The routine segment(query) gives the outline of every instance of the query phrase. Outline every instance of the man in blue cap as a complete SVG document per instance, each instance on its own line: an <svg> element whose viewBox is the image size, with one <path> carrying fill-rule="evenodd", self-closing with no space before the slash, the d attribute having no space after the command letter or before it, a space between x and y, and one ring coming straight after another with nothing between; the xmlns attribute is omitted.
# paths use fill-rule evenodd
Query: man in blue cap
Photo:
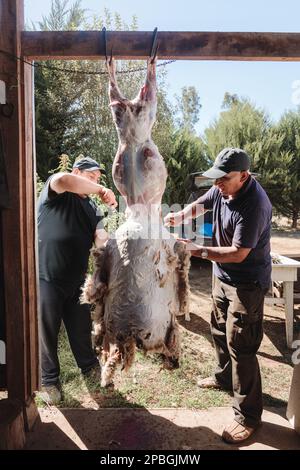
<svg viewBox="0 0 300 470"><path fill-rule="evenodd" d="M67 332L71 348L76 361L83 374L89 374L94 370L100 377L98 361L91 344L91 320L89 306L80 304L79 298L81 293L80 289L84 281L88 266L89 252L94 242L98 245L107 239L107 234L101 226L102 217L98 212L98 208L88 195L93 194L98 195L109 207L116 207L117 203L113 192L98 183L103 172L98 162L89 157L76 160L71 173L59 173L51 176L46 183L40 195L38 206L39 277L40 281L40 327L41 345L42 391L39 396L50 404L57 404L61 399L60 383L59 379L60 369L57 352L59 330L63 320Z"/></svg>
<svg viewBox="0 0 300 470"><path fill-rule="evenodd" d="M250 173L250 159L246 152L237 148L225 148L218 155L212 167L202 175L215 180L214 185L204 195L181 211L168 214L165 219L165 224L171 226L179 225L185 220L197 217L208 210L213 211L213 247L204 247L183 240L191 251L192 255L213 261L213 308L211 316L211 330L217 357L217 367L213 376L198 381L198 387L224 389L233 392L234 421L224 429L222 437L227 443L239 443L250 437L260 424L263 407L260 371L256 355L263 336L263 311L264 297L269 287L271 279L270 234L271 228L272 206L264 190Z"/></svg>

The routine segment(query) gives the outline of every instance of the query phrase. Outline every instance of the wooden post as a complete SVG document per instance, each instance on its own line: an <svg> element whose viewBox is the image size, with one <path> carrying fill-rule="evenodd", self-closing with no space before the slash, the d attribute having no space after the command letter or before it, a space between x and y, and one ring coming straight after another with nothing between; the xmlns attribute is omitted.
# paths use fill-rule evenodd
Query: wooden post
<svg viewBox="0 0 300 470"><path fill-rule="evenodd" d="M0 430L5 439L4 448L19 448L24 444L23 431L31 427L37 414L32 395L39 385L37 310L38 306L37 291L35 201L35 163L33 138L32 67L17 58L30 60L51 58L76 59L95 59L104 58L104 42L102 33L93 31L49 32L22 32L24 23L24 9L23 0L0 0L0 80L5 81L8 105L5 115L0 113L0 130L3 136L4 159L7 175L9 196L8 207L1 211L2 233L6 335L7 378L8 400L2 400L0 417L5 416L5 423ZM212 60L257 60L300 61L300 33L169 32L158 32L159 48L158 53L159 59ZM148 58L152 42L152 32L107 32L107 51L112 50L116 59L143 59Z"/></svg>
<svg viewBox="0 0 300 470"><path fill-rule="evenodd" d="M32 416L37 414L32 400L33 391L38 388L38 359L36 257L35 252L35 170L33 146L32 99L32 71L30 66L22 63L15 57L21 54L21 32L24 22L23 0L0 0L0 49L5 52L0 53L0 79L6 83L6 101L11 112L0 116L0 124L3 137L4 156L7 174L9 197L9 208L2 210L2 229L6 324L7 382L8 398L20 401L23 405L25 427L29 428L34 420Z"/></svg>
<svg viewBox="0 0 300 470"><path fill-rule="evenodd" d="M23 448L25 444L25 430L22 406L22 403L17 400L0 400L0 450L18 450Z"/></svg>

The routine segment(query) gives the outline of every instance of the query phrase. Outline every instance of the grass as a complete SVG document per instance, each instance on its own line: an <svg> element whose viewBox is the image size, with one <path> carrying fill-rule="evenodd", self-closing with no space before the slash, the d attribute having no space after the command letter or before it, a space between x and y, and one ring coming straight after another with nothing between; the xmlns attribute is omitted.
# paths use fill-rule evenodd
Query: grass
<svg viewBox="0 0 300 470"><path fill-rule="evenodd" d="M65 331L62 327L59 340L59 356L61 368L61 380L64 400L60 403L60 407L111 408L135 407L158 408L175 408L206 409L212 407L230 406L232 398L228 393L214 390L200 390L196 384L198 378L210 376L215 366L215 355L209 332L210 286L198 283L200 274L203 280L210 279L211 275L207 268L196 266L191 277L193 295L191 309L192 315L190 324L183 321L180 327L181 333L181 351L180 368L173 371L162 369L161 363L155 355L146 356L137 351L135 363L128 373L121 372L119 368L115 375L115 389L102 389L99 382L84 378L77 367L70 349ZM284 312L282 308L268 307L265 317L265 336L258 357L261 367L264 401L265 406L273 406L280 407L286 405L288 398L292 374L291 353L285 346L285 329ZM44 406L38 399L38 406Z"/></svg>
<svg viewBox="0 0 300 470"><path fill-rule="evenodd" d="M200 390L196 384L197 378L210 376L214 368L215 360L213 348L205 337L189 332L181 327L182 349L180 368L173 371L162 369L160 361L154 356L146 356L137 351L135 364L128 373L117 371L115 377L115 389L102 389L98 381L91 379L85 379L79 371L72 355L64 329L60 332L59 349L59 356L61 367L61 378L63 397L60 407L111 408L139 407L154 408L174 408L207 409L211 407L219 407L231 405L231 397L227 392L212 390ZM260 358L265 405L272 406L285 406L287 401L291 379L291 365L284 363L277 367L263 365L263 361ZM45 405L37 398L38 407Z"/></svg>
<svg viewBox="0 0 300 470"><path fill-rule="evenodd" d="M59 357L61 368L61 378L63 397L60 407L112 407L116 408L121 407L175 408L206 409L213 406L224 406L230 404L231 398L227 393L213 390L200 390L195 383L198 377L206 377L212 372L214 364L214 354L208 354L206 350L208 341L203 337L194 334L182 329L181 333L182 339L182 352L180 368L173 371L162 369L160 360L153 355L146 356L137 351L135 364L127 374L117 371L115 377L115 389L102 389L99 382L84 378L77 367L69 346L65 331L62 327L59 340ZM43 402L37 397L37 406L44 406Z"/></svg>
<svg viewBox="0 0 300 470"><path fill-rule="evenodd" d="M266 405L273 406L286 406L289 396L289 392L291 383L292 369L289 364L281 364L281 366L276 368L267 367L262 365L261 368L263 390L264 392L264 401Z"/></svg>

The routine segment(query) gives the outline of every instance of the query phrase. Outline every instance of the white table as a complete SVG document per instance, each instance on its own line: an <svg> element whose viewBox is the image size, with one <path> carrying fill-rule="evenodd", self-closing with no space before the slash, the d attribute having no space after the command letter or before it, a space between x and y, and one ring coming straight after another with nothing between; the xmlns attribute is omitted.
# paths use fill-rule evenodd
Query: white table
<svg viewBox="0 0 300 470"><path fill-rule="evenodd" d="M289 396L287 411L287 417L291 425L295 430L296 432L300 434L300 363L294 365L292 381Z"/></svg>
<svg viewBox="0 0 300 470"><path fill-rule="evenodd" d="M270 298L266 297L266 304L284 304L285 308L286 326L286 337L287 345L290 349L292 347L293 337L294 304L294 283L297 279L297 270L300 266L300 262L284 256L276 254L274 254L280 262L278 263L272 263L272 281L278 281L283 282L283 298L278 298L274 297Z"/></svg>

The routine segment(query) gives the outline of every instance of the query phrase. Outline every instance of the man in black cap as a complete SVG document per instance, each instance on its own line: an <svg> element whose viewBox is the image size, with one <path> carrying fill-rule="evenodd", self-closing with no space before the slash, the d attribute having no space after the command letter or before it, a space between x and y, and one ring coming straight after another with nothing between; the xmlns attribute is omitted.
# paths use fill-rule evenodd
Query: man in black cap
<svg viewBox="0 0 300 470"><path fill-rule="evenodd" d="M71 348L76 361L83 374L89 374L93 371L99 373L99 365L91 343L91 325L90 310L88 305L81 305L79 299L81 292L80 288L84 281L88 265L89 253L94 241L98 246L107 239L107 234L101 226L102 217L98 212L98 208L88 195L93 194L98 195L109 207L116 207L117 203L113 192L98 183L101 175L104 171L97 162L89 157L79 159L75 162L71 173L59 173L51 176L46 183L40 195L38 206L39 273L40 283L40 326L41 348L42 382L42 391L39 396L50 404L57 404L61 399L61 395L59 378L60 370L57 352L59 329L63 320L67 332Z"/></svg>
<svg viewBox="0 0 300 470"><path fill-rule="evenodd" d="M215 180L213 187L204 195L181 211L168 214L165 219L165 224L171 226L179 225L185 220L197 217L208 210L213 210L213 247L205 247L183 240L192 255L213 261L213 309L211 317L211 330L217 357L217 366L214 376L198 381L198 386L202 388L222 388L233 392L234 421L224 429L222 437L227 443L239 443L251 436L260 423L263 406L260 371L256 355L263 336L263 311L264 297L270 284L271 276L270 238L272 206L264 190L250 173L250 159L243 150L235 148L225 148L218 155L212 168L202 174Z"/></svg>

